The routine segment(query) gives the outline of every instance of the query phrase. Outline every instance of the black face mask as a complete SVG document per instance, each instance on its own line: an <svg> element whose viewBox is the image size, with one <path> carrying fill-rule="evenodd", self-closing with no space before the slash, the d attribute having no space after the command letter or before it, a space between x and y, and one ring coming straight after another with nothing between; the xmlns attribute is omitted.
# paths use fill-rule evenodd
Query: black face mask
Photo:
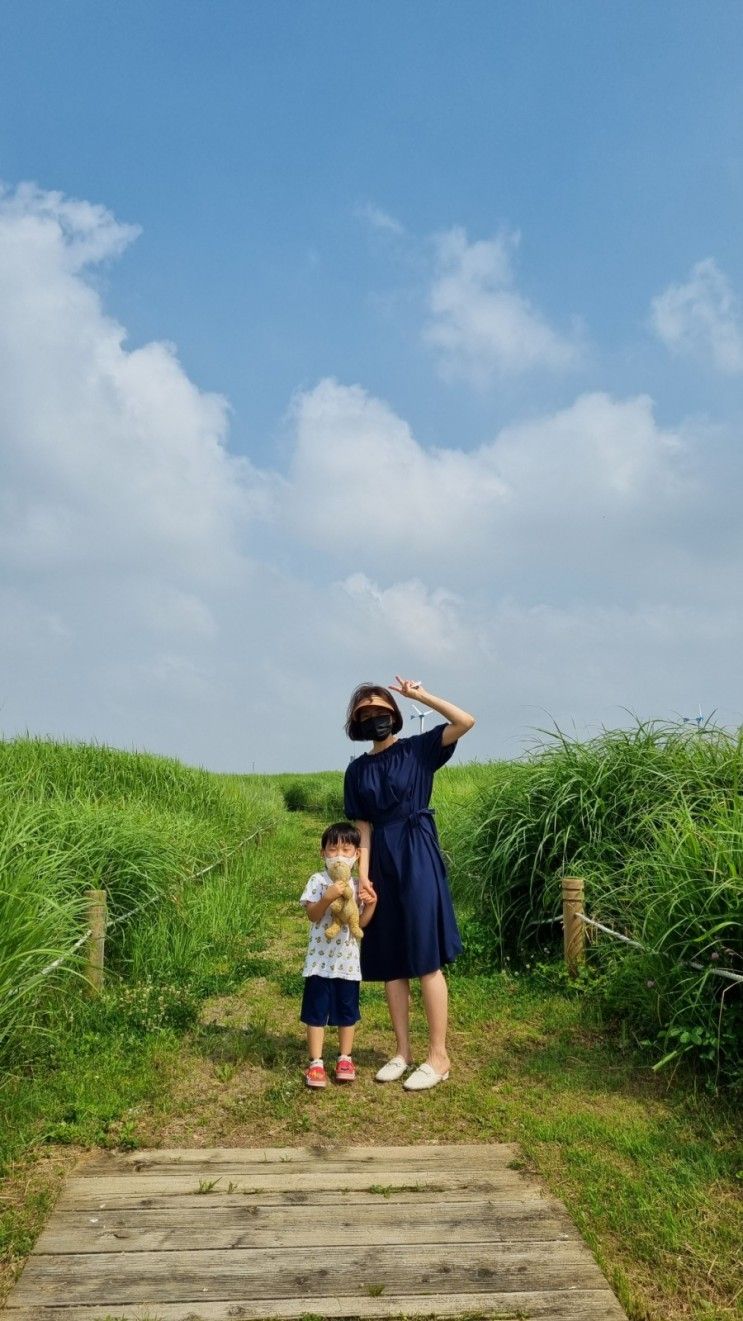
<svg viewBox="0 0 743 1321"><path fill-rule="evenodd" d="M393 715L386 715L372 716L360 721L358 727L362 738L377 741L383 741L392 733L393 725Z"/></svg>

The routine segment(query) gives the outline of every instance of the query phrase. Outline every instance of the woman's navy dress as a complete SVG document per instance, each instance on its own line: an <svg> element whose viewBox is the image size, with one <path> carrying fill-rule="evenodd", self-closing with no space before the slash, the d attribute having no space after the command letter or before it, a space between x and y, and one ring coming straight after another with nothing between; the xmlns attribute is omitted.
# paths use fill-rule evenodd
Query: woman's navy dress
<svg viewBox="0 0 743 1321"><path fill-rule="evenodd" d="M363 754L349 764L344 781L345 812L348 819L369 821L373 827L369 875L378 895L377 911L365 931L361 946L361 971L363 980L382 981L421 976L454 961L462 947L433 815L429 807L434 772L450 759L456 745L442 746L443 724L421 734L397 741L378 754Z"/></svg>

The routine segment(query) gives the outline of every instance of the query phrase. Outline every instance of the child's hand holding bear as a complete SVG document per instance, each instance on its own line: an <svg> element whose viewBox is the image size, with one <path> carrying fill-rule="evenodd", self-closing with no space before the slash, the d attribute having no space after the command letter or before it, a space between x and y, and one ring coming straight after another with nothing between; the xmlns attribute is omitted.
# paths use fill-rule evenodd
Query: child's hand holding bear
<svg viewBox="0 0 743 1321"><path fill-rule="evenodd" d="M333 919L325 929L325 937L330 940L337 936L342 926L347 925L352 936L360 941L363 933L359 923L359 910L355 899L353 883L351 879L351 869L347 863L339 860L330 864L328 872L335 886L340 888L340 895L331 902L330 909Z"/></svg>

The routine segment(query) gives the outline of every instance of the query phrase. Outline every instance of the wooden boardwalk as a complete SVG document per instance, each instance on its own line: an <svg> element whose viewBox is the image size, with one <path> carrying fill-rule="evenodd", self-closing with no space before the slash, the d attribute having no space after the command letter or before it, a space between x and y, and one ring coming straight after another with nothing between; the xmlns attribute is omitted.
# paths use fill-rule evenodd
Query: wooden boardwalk
<svg viewBox="0 0 743 1321"><path fill-rule="evenodd" d="M399 1147L168 1150L95 1155L76 1168L7 1303L8 1321L246 1321L258 1318L468 1316L564 1321L622 1321L626 1316L560 1203L549 1197L519 1167L519 1149L509 1144Z"/></svg>

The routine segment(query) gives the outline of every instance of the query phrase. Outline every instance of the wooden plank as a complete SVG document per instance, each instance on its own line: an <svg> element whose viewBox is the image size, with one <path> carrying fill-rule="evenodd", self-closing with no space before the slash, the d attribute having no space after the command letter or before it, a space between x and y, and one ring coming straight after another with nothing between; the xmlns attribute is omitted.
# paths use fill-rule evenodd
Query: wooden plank
<svg viewBox="0 0 743 1321"><path fill-rule="evenodd" d="M177 1208L197 1208L203 1216L206 1208L209 1214L216 1207L241 1206L248 1198L250 1205L273 1206L302 1206L327 1207L339 1204L338 1190L264 1190L246 1194L221 1192L221 1183L206 1197L197 1193L158 1194L142 1194L136 1180L131 1179L131 1189L104 1204L90 1187L77 1184L72 1195L65 1184L54 1212L85 1213L105 1209L160 1209L164 1212ZM544 1202L545 1194L535 1186L511 1179L507 1182L489 1182L478 1187L468 1185L436 1194L436 1201L481 1202L485 1199L502 1200L521 1200L525 1206L531 1202ZM411 1191L409 1186L385 1186L385 1197L366 1189L345 1191L342 1198L343 1205L360 1208L357 1215L366 1215L366 1209L377 1205L381 1198L386 1204L399 1206L418 1204L427 1197L430 1189ZM425 1202L432 1213L433 1201L429 1196Z"/></svg>
<svg viewBox="0 0 743 1321"><path fill-rule="evenodd" d="M458 1246L446 1261L439 1246L401 1245L393 1252L385 1248L341 1245L336 1269L332 1251L312 1249L234 1249L228 1252L201 1251L71 1254L60 1256L32 1255L14 1292L14 1306L28 1308L63 1299L67 1306L96 1303L111 1312L122 1304L156 1304L161 1298L171 1302L217 1300L302 1298L311 1311L340 1284L346 1294L368 1297L370 1288L382 1283L386 1297L415 1294L468 1293L475 1304L481 1292L557 1289L569 1279L576 1288L600 1288L605 1282L585 1245L574 1241L542 1241Z"/></svg>
<svg viewBox="0 0 743 1321"><path fill-rule="evenodd" d="M470 1317L474 1314L534 1321L626 1321L624 1314L560 1203L542 1192L534 1178L519 1171L519 1149L511 1144L430 1144L424 1147L294 1148L222 1148L95 1154L76 1169L8 1302L8 1321L151 1321L297 1321L309 1311L328 1318ZM318 1235L339 1247L334 1252L318 1248Z"/></svg>
<svg viewBox="0 0 743 1321"><path fill-rule="evenodd" d="M260 1196L267 1192L306 1192L310 1200L319 1187L339 1194L354 1190L368 1192L376 1186L388 1190L399 1188L431 1198L433 1194L468 1189L482 1196L496 1192L516 1196L525 1183L516 1171L502 1170L489 1175L480 1171L407 1171L378 1167L371 1183L369 1171L281 1173L265 1173L259 1168L246 1179L244 1167L223 1166L214 1190ZM212 1183L211 1171L197 1170L192 1173L164 1175L138 1174L135 1181L132 1175L115 1175L109 1178L69 1179L65 1191L64 1206L108 1206L131 1196L134 1183L140 1196L150 1197L157 1196L199 1195L199 1185ZM202 1193L205 1207L211 1192Z"/></svg>
<svg viewBox="0 0 743 1321"><path fill-rule="evenodd" d="M431 1317L450 1318L483 1314L491 1321L521 1317L533 1321L626 1321L626 1316L612 1293L605 1289L535 1291L530 1289L516 1293L505 1291L479 1293L474 1300L472 1295L431 1294L424 1296L369 1297L325 1296L321 1303L321 1317L343 1321L365 1321L369 1318ZM243 1297L232 1301L200 1301L196 1303L158 1303L147 1308L139 1304L118 1305L114 1314L116 1321L143 1321L144 1317L157 1317L157 1321L298 1321L314 1308L310 1298L260 1301ZM104 1321L100 1305L66 1307L11 1308L8 1321Z"/></svg>
<svg viewBox="0 0 743 1321"><path fill-rule="evenodd" d="M245 1247L311 1246L317 1242L318 1213L316 1206L270 1206L247 1204L247 1198L227 1206L214 1207L210 1202L205 1222L203 1197L198 1207L167 1206L161 1209L133 1208L89 1214L76 1211L59 1211L40 1235L34 1252L43 1254L124 1250L128 1252L201 1249L224 1250ZM579 1238L578 1233L558 1204L546 1201L481 1201L460 1203L437 1200L434 1215L430 1204L390 1205L387 1198L378 1198L364 1208L363 1217L344 1204L334 1203L322 1209L322 1231L329 1240L347 1234L368 1244L487 1242Z"/></svg>
<svg viewBox="0 0 743 1321"><path fill-rule="evenodd" d="M82 1182L112 1178L183 1178L189 1173L191 1177L225 1181L239 1177L248 1184L257 1186L267 1178L278 1178L288 1185L309 1173L315 1179L341 1181L350 1173L364 1184L381 1184L391 1177L408 1184L419 1178L434 1180L441 1174L467 1176L481 1180L508 1172L510 1166L494 1161L469 1162L443 1159L438 1165L431 1161L375 1161L372 1166L361 1161L315 1159L284 1164L243 1165L242 1160L222 1161L217 1165L202 1164L201 1160L195 1159L176 1165L156 1165L145 1161L131 1169L101 1169L95 1174L73 1172L70 1177Z"/></svg>
<svg viewBox="0 0 743 1321"><path fill-rule="evenodd" d="M196 1161L199 1165L270 1164L293 1165L307 1163L346 1161L356 1168L362 1163L387 1165L399 1162L428 1163L439 1165L443 1162L471 1164L504 1165L520 1156L518 1145L510 1143L455 1144L431 1143L417 1146L362 1146L332 1145L325 1147L243 1148L195 1148L141 1149L128 1153L96 1152L82 1160L74 1172L79 1177L152 1167L158 1169L181 1164L191 1165Z"/></svg>

